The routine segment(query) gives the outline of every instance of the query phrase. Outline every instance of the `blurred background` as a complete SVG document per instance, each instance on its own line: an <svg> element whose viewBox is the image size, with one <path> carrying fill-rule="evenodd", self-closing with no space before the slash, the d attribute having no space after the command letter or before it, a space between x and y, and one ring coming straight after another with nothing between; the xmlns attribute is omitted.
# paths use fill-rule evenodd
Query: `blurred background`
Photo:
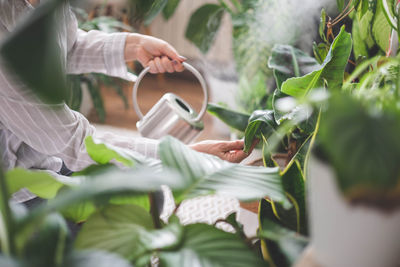
<svg viewBox="0 0 400 267"><path fill-rule="evenodd" d="M92 0L76 6L75 11L80 22L80 27L85 30L97 29L109 32L118 31L130 31L155 36L172 44L180 54L188 58L188 62L196 67L205 77L210 90L210 101L243 112L251 114L255 109L265 109L273 91L276 87L272 72L267 66L271 51L275 44L288 44L296 46L311 54L313 41L319 41L318 26L322 7L326 8L331 16L337 14L337 4L335 0L314 1L310 0L297 1L289 0L276 1L272 0L225 1L209 0ZM71 84L75 87L78 97L69 103L73 108L79 110L100 128L120 131L124 129L135 130L138 118L132 107L132 83L96 74L87 74L71 77ZM147 75L140 85L138 99L144 114L167 92L173 92L185 99L198 112L203 104L201 88L192 74L186 71L184 73ZM205 129L198 139L230 139L232 130L217 119L207 114L204 119ZM143 69L139 65L129 65L130 71L137 74Z"/></svg>

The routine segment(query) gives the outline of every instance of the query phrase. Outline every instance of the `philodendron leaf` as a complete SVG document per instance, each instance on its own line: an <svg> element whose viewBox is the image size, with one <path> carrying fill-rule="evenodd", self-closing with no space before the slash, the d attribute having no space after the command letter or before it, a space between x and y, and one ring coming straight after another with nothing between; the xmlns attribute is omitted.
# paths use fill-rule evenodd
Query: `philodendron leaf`
<svg viewBox="0 0 400 267"><path fill-rule="evenodd" d="M216 104L209 103L207 109L207 111L211 114L215 116L224 122L229 126L242 132L244 132L246 129L250 115L231 110L231 109L226 108Z"/></svg>
<svg viewBox="0 0 400 267"><path fill-rule="evenodd" d="M185 199L210 194L222 194L236 197L243 201L249 201L261 198L267 196L276 201L283 204L286 207L290 207L289 202L284 193L280 177L278 173L278 168L269 168L248 166L230 163L213 156L195 151L189 148L177 140L171 137L165 137L161 142L159 148L159 154L164 166L177 170L179 172L191 182L184 190L174 192L175 199L178 203Z"/></svg>
<svg viewBox="0 0 400 267"><path fill-rule="evenodd" d="M49 172L43 171L28 171L30 170L16 168L7 172L6 175L7 183L10 194L14 193L23 188L27 188L31 192L40 197L46 199L50 199L55 197L60 188L66 185L71 186L75 186L81 183L80 178L70 178L54 174L51 175Z"/></svg>
<svg viewBox="0 0 400 267"><path fill-rule="evenodd" d="M187 39L193 43L199 48L202 53L207 53L213 43L221 23L222 17L224 13L224 8L219 5L213 4L205 4L195 11L192 15L188 24L185 35Z"/></svg>
<svg viewBox="0 0 400 267"><path fill-rule="evenodd" d="M163 17L167 20L174 14L176 9L178 6L180 2L180 0L168 0L167 4L166 5L163 10Z"/></svg>
<svg viewBox="0 0 400 267"><path fill-rule="evenodd" d="M275 266L289 267L294 265L299 258L302 253L304 249L308 244L309 240L293 231L291 231L283 227L271 220L265 218L260 221L260 230L257 235L263 240L263 249L267 250L271 261L273 262Z"/></svg>
<svg viewBox="0 0 400 267"><path fill-rule="evenodd" d="M122 258L115 254L110 253L103 251L89 251L81 252L75 251L69 255L69 257L65 261L63 267L108 267L112 266L119 267L132 267L132 265L126 260Z"/></svg>
<svg viewBox="0 0 400 267"><path fill-rule="evenodd" d="M28 86L31 89L45 101L52 104L58 104L67 99L68 90L62 59L62 54L59 47L57 29L59 25L56 16L64 7L64 1L54 0L44 1L44 2L31 12L30 16L26 19L12 31L1 45L0 52L8 67L18 75Z"/></svg>
<svg viewBox="0 0 400 267"><path fill-rule="evenodd" d="M259 258L244 242L238 235L225 232L209 225L201 224L190 225L184 226L184 230L183 239L178 247L171 249L161 249L157 254L160 261L160 266L174 267L179 266L224 266L228 267L257 266L263 266L263 262Z"/></svg>
<svg viewBox="0 0 400 267"><path fill-rule="evenodd" d="M256 138L261 138L261 133L265 137L267 137L276 129L277 125L275 121L274 115L274 111L270 110L258 110L253 112L253 113L249 119L248 125L245 131L245 144L244 151L247 152L249 151L253 143Z"/></svg>
<svg viewBox="0 0 400 267"><path fill-rule="evenodd" d="M400 166L397 159L400 158L400 113L396 106L386 106L383 110L378 112L361 101L347 95L338 95L331 97L328 109L322 115L320 129L318 137L328 160L336 173L337 182L340 189L348 199L371 205L388 208L400 205Z"/></svg>
<svg viewBox="0 0 400 267"><path fill-rule="evenodd" d="M312 89L323 87L326 81L330 90L339 90L342 86L344 75L344 71L351 52L352 44L352 40L350 34L346 32L344 27L344 25L332 44L329 52L324 62L319 69L312 72L302 77L290 78L283 83L281 88L282 92L297 98L302 98Z"/></svg>
<svg viewBox="0 0 400 267"><path fill-rule="evenodd" d="M91 216L79 233L75 242L75 247L79 249L103 250L116 253L128 259L133 259L136 253L142 250L141 237L143 231L153 229L153 224L151 216L149 212L138 206L130 205L111 205L99 211Z"/></svg>

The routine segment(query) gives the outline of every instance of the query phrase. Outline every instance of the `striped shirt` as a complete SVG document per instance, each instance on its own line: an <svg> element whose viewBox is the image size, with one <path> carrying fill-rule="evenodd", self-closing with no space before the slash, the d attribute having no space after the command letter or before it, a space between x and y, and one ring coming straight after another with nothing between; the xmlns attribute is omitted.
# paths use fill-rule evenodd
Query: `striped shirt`
<svg viewBox="0 0 400 267"><path fill-rule="evenodd" d="M7 170L17 167L46 170L56 173L61 169L63 161L71 171L78 171L94 163L89 156L83 142L88 135L104 143L127 149L132 153L136 152L148 157L156 157L158 141L142 138L124 138L108 133L100 135L84 116L72 110L65 104L51 105L45 104L27 88L25 84L6 68L0 57L0 155L2 164ZM66 3L59 19L63 20L62 27L60 27L58 39L61 47L67 73L74 74L96 72L126 79L133 79L128 74L124 58L124 49L127 33L118 33L108 34L97 31L85 32L77 28L77 20ZM18 21L32 11L33 7L25 0L0 0L0 36L3 37L13 30ZM32 197L20 196L18 200L27 200Z"/></svg>

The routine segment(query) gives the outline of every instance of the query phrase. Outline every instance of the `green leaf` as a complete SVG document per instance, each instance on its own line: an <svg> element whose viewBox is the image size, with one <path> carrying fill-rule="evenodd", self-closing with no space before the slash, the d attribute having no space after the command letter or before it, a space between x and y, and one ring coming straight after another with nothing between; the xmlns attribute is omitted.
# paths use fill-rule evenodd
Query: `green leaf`
<svg viewBox="0 0 400 267"><path fill-rule="evenodd" d="M357 58L360 56L363 56L368 57L368 50L366 45L364 41L361 36L361 33L360 24L356 18L353 22L352 34L353 38L353 44L354 48L353 49L354 57Z"/></svg>
<svg viewBox="0 0 400 267"><path fill-rule="evenodd" d="M162 173L155 172L154 168L144 167L135 169L121 170L117 168L111 168L95 177L82 177L80 186L71 189L60 194L46 205L40 206L23 219L21 223L23 225L33 220L38 219L55 210L63 210L74 205L88 201L109 200L111 197L124 195L135 196L141 196L146 193L160 190L162 184L168 186L174 191L182 191L190 182L189 178L184 177L176 172L165 169Z"/></svg>
<svg viewBox="0 0 400 267"><path fill-rule="evenodd" d="M196 45L200 49L203 54L207 53L213 43L221 23L222 17L224 13L224 9L219 5L211 4L207 4L202 6L198 9L192 14L188 25L185 34L186 38Z"/></svg>
<svg viewBox="0 0 400 267"><path fill-rule="evenodd" d="M316 70L320 68L320 66L316 60L308 55L302 51L289 45L275 45L272 50L272 54L268 62L268 67L278 72L286 78L277 80L277 84L281 84L289 78L302 76L306 74Z"/></svg>
<svg viewBox="0 0 400 267"><path fill-rule="evenodd" d="M379 112L362 102L346 95L332 97L329 103L329 108L323 114L321 119L320 132L318 137L322 145L323 150L336 175L338 186L348 199L368 204L389 207L400 204L400 167L396 159L400 158L400 141L398 137L400 133L400 113L396 106L390 106Z"/></svg>
<svg viewBox="0 0 400 267"><path fill-rule="evenodd" d="M76 111L79 111L82 101L82 96L83 98L81 84L81 79L79 75L68 75L68 84L70 95L69 94L67 105L72 109Z"/></svg>
<svg viewBox="0 0 400 267"><path fill-rule="evenodd" d="M159 13L163 10L166 5L168 1L169 0L129 0L130 16L133 20L137 22L142 23L146 26L150 25L151 23Z"/></svg>
<svg viewBox="0 0 400 267"><path fill-rule="evenodd" d="M64 219L58 214L51 214L45 218L44 222L35 234L32 239L28 241L25 245L22 258L32 267L53 266L61 266L69 249L67 242L68 242L68 228Z"/></svg>
<svg viewBox="0 0 400 267"><path fill-rule="evenodd" d="M322 40L327 41L325 33L326 25L326 13L325 9L322 9L321 12L320 21L319 30L319 34Z"/></svg>
<svg viewBox="0 0 400 267"><path fill-rule="evenodd" d="M349 57L351 52L352 42L350 34L345 31L343 26L340 32L332 44L329 52L324 62L321 66L319 70L314 71L302 77L296 78L291 78L282 84L282 92L300 99L305 96L310 90L324 86L324 82L326 81L330 90L340 90L343 82L344 72Z"/></svg>
<svg viewBox="0 0 400 267"><path fill-rule="evenodd" d="M253 266L263 266L262 262L250 248L242 241L238 235L230 233L217 229L212 226L203 224L196 224L192 225L184 226L184 232L183 239L178 247L171 249L163 249L157 253L161 266L220 266L232 267Z"/></svg>
<svg viewBox="0 0 400 267"><path fill-rule="evenodd" d="M273 110L258 110L253 112L253 113L249 119L249 123L245 131L245 144L244 151L247 152L249 151L253 143L256 138L261 138L261 134L267 137L274 131L277 126L275 121L274 114Z"/></svg>
<svg viewBox="0 0 400 267"><path fill-rule="evenodd" d="M176 9L178 6L180 2L180 0L168 0L167 4L166 5L163 10L163 17L167 20L174 14Z"/></svg>
<svg viewBox="0 0 400 267"><path fill-rule="evenodd" d="M113 160L115 160L127 166L131 167L136 163L133 159L122 150L115 147L112 147L108 145L100 143L96 143L93 139L94 138L90 136L85 139L85 144L87 151L89 155L93 160L99 164L106 164Z"/></svg>
<svg viewBox="0 0 400 267"><path fill-rule="evenodd" d="M282 174L282 182L284 186L285 191L293 198L293 203L295 200L295 208L297 220L297 229L296 231L304 235L308 235L308 228L306 204L305 187L305 181L300 164L296 159L289 164L286 168Z"/></svg>
<svg viewBox="0 0 400 267"><path fill-rule="evenodd" d="M169 0L153 0L153 2L150 9L147 12L144 21L144 25L149 26L151 23L164 8ZM143 1L150 1L148 0L140 0Z"/></svg>
<svg viewBox="0 0 400 267"><path fill-rule="evenodd" d="M237 197L239 199L245 201L249 201L261 198L267 196L276 201L281 203L286 207L290 207L289 203L284 194L282 187L281 180L278 174L278 168L270 168L247 166L230 163L213 156L206 154L197 152L189 148L174 138L166 137L161 142L159 148L159 155L164 165L180 172L183 176L188 178L190 182L184 191L174 191L175 200L179 203L181 200L209 194L220 194Z"/></svg>
<svg viewBox="0 0 400 267"><path fill-rule="evenodd" d="M224 122L229 126L242 132L244 132L247 126L250 115L231 110L229 109L216 104L210 103L209 102L207 109L208 112L213 115L217 117Z"/></svg>
<svg viewBox="0 0 400 267"><path fill-rule="evenodd" d="M79 249L88 249L103 250L116 253L128 259L132 259L137 252L141 249L141 238L142 231L153 229L153 224L152 219L149 213L141 207L132 205L111 205L99 211L92 215L82 228L78 235L74 246Z"/></svg>
<svg viewBox="0 0 400 267"><path fill-rule="evenodd" d="M258 236L263 239L265 245L269 252L271 259L276 266L281 266L283 267L288 266L293 266L298 260L302 253L304 249L309 243L308 239L304 237L299 235L295 232L289 230L283 227L271 220L265 218L261 220L260 226L260 230Z"/></svg>
<svg viewBox="0 0 400 267"><path fill-rule="evenodd" d="M57 20L56 16L58 12L62 12L63 6L63 1L55 0L46 1L33 11L28 18L23 21L3 42L0 48L0 53L10 69L16 73L28 86L32 90L43 99L46 103L56 104L61 103L67 99L68 92L60 48L58 44L57 24Z"/></svg>
<svg viewBox="0 0 400 267"><path fill-rule="evenodd" d="M387 19L383 10L382 1L383 0L379 0L377 4L376 10L373 23L372 26L372 34L374 39L380 48L385 52L388 50L390 43L390 37L392 29Z"/></svg>
<svg viewBox="0 0 400 267"><path fill-rule="evenodd" d="M30 170L16 168L6 173L6 176L9 192L11 194L16 192L23 188L27 188L29 191L42 198L51 199L55 197L60 188L66 185L73 186L80 183L79 178L75 179L66 177L58 176L51 176L48 172L44 171L28 171Z"/></svg>
<svg viewBox="0 0 400 267"><path fill-rule="evenodd" d="M121 267L132 267L132 265L126 260L114 254L108 253L104 251L92 251L78 252L74 251L65 261L63 267L108 267L112 266Z"/></svg>

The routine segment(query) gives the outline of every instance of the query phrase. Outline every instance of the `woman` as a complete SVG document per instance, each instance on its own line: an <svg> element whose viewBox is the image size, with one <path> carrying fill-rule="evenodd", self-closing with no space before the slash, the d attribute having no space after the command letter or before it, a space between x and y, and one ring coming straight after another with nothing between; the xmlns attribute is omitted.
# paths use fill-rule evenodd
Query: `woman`
<svg viewBox="0 0 400 267"><path fill-rule="evenodd" d="M92 136L104 143L113 145L137 152L149 157L156 157L158 141L142 138L133 138L129 139L110 134L99 135L82 114L71 110L66 104L53 105L51 109L47 104L42 103L16 76L7 70L0 57L0 150L1 160L6 170L18 167L47 170L59 173L62 168L74 171L78 171L94 163L89 156L84 145L84 141L87 136ZM97 31L85 32L77 28L77 20L66 3L58 19L62 22L58 32L58 38L67 73L73 74L93 72L103 73L112 76L130 79L125 63L136 60L145 67L150 66L150 73L159 73L179 71L183 71L182 62L186 60L169 44L156 38L134 33L120 33L108 34ZM33 10L37 1L17 0L0 0L0 32L4 35L12 31L19 20ZM191 145L194 150L215 155L225 160L238 163L248 155L242 151L243 141L226 142L222 141L207 141ZM30 200L33 196L20 194L17 200L22 201Z"/></svg>

